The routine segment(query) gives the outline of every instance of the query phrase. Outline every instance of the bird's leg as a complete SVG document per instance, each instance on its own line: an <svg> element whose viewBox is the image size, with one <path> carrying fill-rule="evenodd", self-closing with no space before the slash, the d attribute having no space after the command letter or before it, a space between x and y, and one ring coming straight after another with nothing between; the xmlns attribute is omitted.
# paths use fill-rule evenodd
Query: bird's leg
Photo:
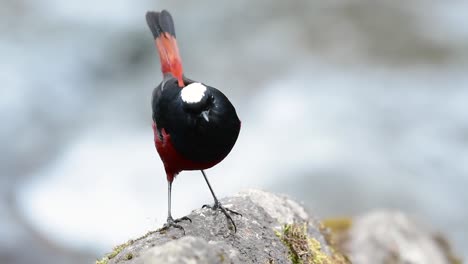
<svg viewBox="0 0 468 264"><path fill-rule="evenodd" d="M235 223L229 213L242 216L242 214L228 208L226 208L220 203L213 190L210 184L204 171L205 170L201 170L201 171L206 182L214 199L214 205L212 206L206 204L201 207L204 208L209 208L213 210L220 210L232 224L234 228L234 232L237 232L237 228Z"/></svg>
<svg viewBox="0 0 468 264"><path fill-rule="evenodd" d="M177 228L182 230L185 236L185 231L183 227L177 223L184 220L188 220L188 221L192 222L191 219L186 216L177 219L173 219L172 215L171 214L171 196L172 184L172 180L168 180L168 214L167 221L164 225L163 228L160 229L160 231L166 230L171 227Z"/></svg>

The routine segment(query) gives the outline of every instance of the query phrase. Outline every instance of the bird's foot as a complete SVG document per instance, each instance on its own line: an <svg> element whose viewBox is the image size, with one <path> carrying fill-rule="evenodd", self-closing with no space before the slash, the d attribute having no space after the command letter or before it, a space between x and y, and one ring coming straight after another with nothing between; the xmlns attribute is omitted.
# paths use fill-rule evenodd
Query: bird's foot
<svg viewBox="0 0 468 264"><path fill-rule="evenodd" d="M238 232L237 231L237 228L235 223L230 214L229 213L236 215L238 215L242 217L242 214L228 208L225 208L219 201L215 201L215 203L213 206L209 205L206 204L201 207L204 208L208 208L214 210L218 210L222 212L231 223L234 228L234 233Z"/></svg>
<svg viewBox="0 0 468 264"><path fill-rule="evenodd" d="M168 216L167 221L159 231L166 231L171 227L176 228L182 230L184 235L185 235L185 229L180 225L178 223L185 220L192 222L192 221L189 217L185 216L180 218L176 219L171 218L173 217L169 217Z"/></svg>

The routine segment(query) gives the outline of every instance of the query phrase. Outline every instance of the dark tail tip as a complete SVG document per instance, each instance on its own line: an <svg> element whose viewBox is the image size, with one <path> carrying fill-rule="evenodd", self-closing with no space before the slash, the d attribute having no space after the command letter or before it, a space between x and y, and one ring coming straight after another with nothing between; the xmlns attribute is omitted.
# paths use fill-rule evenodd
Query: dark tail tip
<svg viewBox="0 0 468 264"><path fill-rule="evenodd" d="M159 35L165 32L169 33L170 34L175 37L175 30L174 23L172 17L168 11L164 10L160 12L148 11L146 14L146 20L149 27L154 37L155 38L159 37Z"/></svg>
<svg viewBox="0 0 468 264"><path fill-rule="evenodd" d="M154 37L155 38L157 38L159 36L160 32L159 25L158 27L159 21L159 12L148 11L146 14L146 20L149 27Z"/></svg>

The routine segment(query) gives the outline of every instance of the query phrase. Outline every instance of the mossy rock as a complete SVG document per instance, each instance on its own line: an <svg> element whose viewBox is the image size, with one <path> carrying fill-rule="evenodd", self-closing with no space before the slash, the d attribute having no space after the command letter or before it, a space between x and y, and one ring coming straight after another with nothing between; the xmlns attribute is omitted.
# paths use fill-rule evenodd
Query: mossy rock
<svg viewBox="0 0 468 264"><path fill-rule="evenodd" d="M120 253L122 252L122 250L133 243L133 240L129 240L129 241L120 245L114 247L112 251L99 260L96 261L95 264L108 264L109 261L114 258ZM129 253L125 255L125 259L127 259L128 260L133 258L133 254Z"/></svg>
<svg viewBox="0 0 468 264"><path fill-rule="evenodd" d="M332 247L332 254L328 254L323 251L323 245L316 239L308 235L308 223L296 224L285 224L281 231L276 232L277 235L286 246L288 249L289 257L293 264L351 264L347 257ZM333 245L327 244L328 248Z"/></svg>
<svg viewBox="0 0 468 264"><path fill-rule="evenodd" d="M113 251L95 263L101 264L184 263L191 261L190 263L217 264L228 263L232 264L255 263L295 263L332 264L348 264L347 259L329 244L329 233L320 222L316 221L300 204L283 195L277 195L261 191L251 190L220 201L233 210L240 212L242 216L232 216L237 226L237 234L230 227L230 223L222 213L208 209L202 209L194 210L189 216L193 222L184 221L179 223L184 227L185 232L175 228L150 232L142 237L116 247Z"/></svg>
<svg viewBox="0 0 468 264"><path fill-rule="evenodd" d="M359 264L399 264L403 263L424 264L459 264L463 263L454 254L447 240L431 231L401 212L383 210L352 218L337 218L318 221L298 203L285 196L252 190L221 201L235 211L241 212L243 216L232 216L237 226L237 233L234 233L224 215L210 209L195 209L189 216L193 222L180 222L186 232L173 228L162 232L157 230L118 246L95 264L122 264L161 263L170 264L187 263L220 264L224 263L235 264L247 263L274 264L286 263L301 264L349 264L353 261Z"/></svg>

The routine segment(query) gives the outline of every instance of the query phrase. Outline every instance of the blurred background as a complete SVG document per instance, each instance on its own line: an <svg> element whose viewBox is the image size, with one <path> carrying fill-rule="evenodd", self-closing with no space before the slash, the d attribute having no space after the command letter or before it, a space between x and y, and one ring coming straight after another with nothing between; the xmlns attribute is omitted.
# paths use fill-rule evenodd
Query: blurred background
<svg viewBox="0 0 468 264"><path fill-rule="evenodd" d="M234 103L243 122L240 138L229 157L207 173L218 196L232 195L245 188L257 188L284 193L304 202L319 217L354 215L376 208L398 208L433 226L446 235L460 255L468 257L468 193L468 1L347 0L285 1L218 1L92 0L70 1L48 0L0 0L0 119L0 146L0 263L91 263L114 245L155 229L165 222L167 198L164 170L154 148L151 124L150 98L152 90L161 80L159 61L144 16L147 10L169 9L175 19L178 41L187 76L221 89ZM175 181L173 192L173 215L178 218L212 199L200 173L183 172Z"/></svg>

